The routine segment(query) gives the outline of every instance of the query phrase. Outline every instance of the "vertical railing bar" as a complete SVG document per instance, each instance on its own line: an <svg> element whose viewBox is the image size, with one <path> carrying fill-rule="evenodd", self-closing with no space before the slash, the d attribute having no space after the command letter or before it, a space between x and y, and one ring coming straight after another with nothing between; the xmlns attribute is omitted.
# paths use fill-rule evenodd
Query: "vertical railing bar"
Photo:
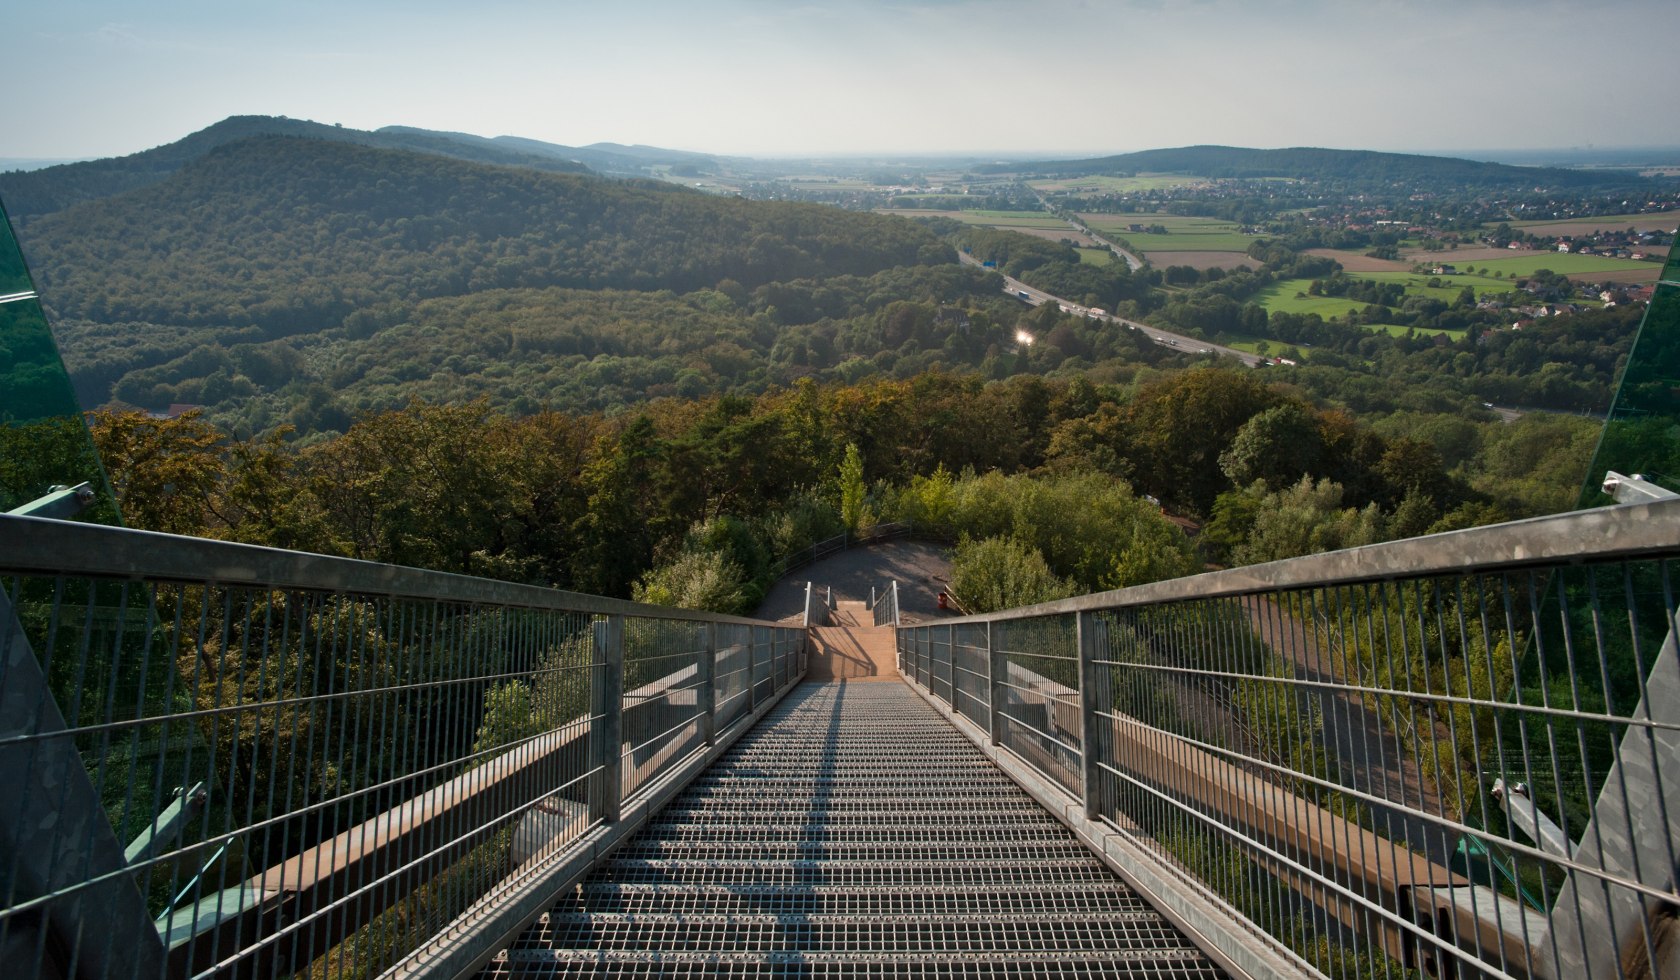
<svg viewBox="0 0 1680 980"><path fill-rule="evenodd" d="M1477 700L1472 669L1473 636L1465 612L1465 576L1455 576L1453 580L1453 600L1450 606L1459 637L1460 656L1466 699ZM1483 758L1481 735L1475 709L1467 711L1474 764L1472 768L1478 781L1474 787L1481 828L1488 828L1490 824L1487 802L1488 793L1482 782L1482 775L1489 770ZM1501 935L1505 933L1502 904L1490 897L1497 894L1498 885L1494 866L1497 856L1489 849L1489 867L1488 893L1481 892L1473 874L1467 873L1472 882L1469 898L1472 915L1481 922L1484 911L1481 904L1485 899L1491 907L1495 927ZM1475 955L1479 961L1504 963L1503 948L1492 950L1498 958L1490 960L1479 929L1474 936ZM1493 701L1492 682L1493 676L1490 671L1488 700ZM1496 751L1498 744L1497 722L1493 722ZM1489 712L1497 719L1497 710ZM1473 578L1470 583L1473 589L1476 583ZM1491 833L1486 836L1491 844ZM1488 639L1484 636L1484 647Z"/></svg>
<svg viewBox="0 0 1680 980"><path fill-rule="evenodd" d="M702 744L709 747L715 744L716 728L715 708L716 702L715 677L716 634L717 626L713 624L701 624L700 629L700 648L697 658L698 685L696 698L698 711L697 716Z"/></svg>
<svg viewBox="0 0 1680 980"><path fill-rule="evenodd" d="M1628 847L1628 857L1634 879L1644 881L1646 877L1640 863L1640 850L1633 820L1633 804L1627 781L1627 766L1622 754L1623 737L1619 737L1613 726L1607 726L1606 738L1609 743L1612 761L1609 772L1615 774L1622 801L1622 814ZM1604 700L1604 714L1617 715L1615 696L1609 672L1603 610L1599 592L1597 568L1586 570L1590 615ZM1650 964L1661 962L1655 955L1648 916L1636 916ZM1620 950L1626 948L1626 938L1613 926L1614 914L1613 907L1610 912L1612 923L1611 937ZM1628 593L1626 606L1631 627L1636 627L1634 597ZM1637 629L1633 629L1630 638L1630 648L1639 665ZM1635 671L1640 687L1644 686L1642 664ZM1602 853L1605 830L1595 835ZM1660 765L1653 754L1653 772L1660 772ZM1635 710L1627 706L1621 713L1631 717ZM1651 730L1645 727L1646 736L1650 738ZM1607 784L1600 792L1608 792L1610 788ZM1622 563L1625 578L1627 565ZM1673 867L1671 862L1668 870L1672 875Z"/></svg>
<svg viewBox="0 0 1680 980"><path fill-rule="evenodd" d="M1356 758L1344 784L1351 783L1353 789L1389 800L1386 766L1381 764L1382 742L1380 730L1377 734L1378 771L1381 775L1381 787L1369 770L1373 756L1370 725L1365 723L1368 713L1363 705L1363 696L1340 692L1332 696L1345 705L1349 726L1349 744ZM1325 620L1322 630L1321 663L1328 665L1334 678L1358 688L1365 686L1360 672L1352 663L1346 638L1347 612L1345 585L1325 588L1322 598ZM1353 910L1361 924L1356 933L1358 943L1367 948L1380 925L1375 922L1369 904L1362 908L1356 905ZM1368 903L1379 903L1382 895L1373 893L1373 885L1367 878L1348 883L1349 890ZM1372 849L1381 850L1382 844L1370 835L1358 834L1360 863L1367 866L1373 857ZM1368 810L1368 804L1352 802L1356 814ZM1390 838L1389 851L1391 859L1398 859L1397 849ZM1354 712L1358 710L1361 723L1354 725ZM1381 961L1386 975L1388 962L1385 956ZM1365 770L1363 787L1360 780L1361 769ZM1354 837L1354 828L1349 827L1349 834ZM1402 803L1402 819L1406 809Z"/></svg>
<svg viewBox="0 0 1680 980"><path fill-rule="evenodd" d="M87 597L83 604L81 629L76 639L74 679L71 689L71 711L65 719L66 728L72 732L81 725L82 704L86 683L86 673L91 646L93 612L98 592L98 585L90 582ZM79 972L79 962L84 946L82 929L90 927L92 923L77 923L78 935L72 946L70 964L67 972L72 976ZM93 875L93 857L91 845L80 856L83 879ZM60 813L69 808L70 782L66 780L61 796ZM99 793L102 787L93 782L94 793ZM45 696L51 697L49 680Z"/></svg>
<svg viewBox="0 0 1680 980"><path fill-rule="evenodd" d="M1332 785L1345 786L1344 778L1350 767L1343 748L1352 749L1352 707L1337 693L1321 691L1307 700L1317 705L1323 739L1327 747L1325 779ZM1308 648L1301 652L1306 662L1315 664L1320 675L1328 668L1331 656L1327 637L1324 587L1317 587L1303 592L1302 601L1306 613L1301 624ZM1319 786L1314 792L1315 799L1321 803L1317 812L1322 838L1349 850L1353 843L1353 826L1348 820L1337 820L1336 790ZM1351 871L1329 867L1332 863L1321 851L1316 857L1317 867L1323 875L1342 890L1329 892L1336 906L1330 917L1339 920L1344 912L1353 916L1358 911L1345 896L1360 893L1351 878ZM1303 730L1298 735L1301 759L1311 758L1311 735ZM1305 775L1319 775L1309 766L1302 766Z"/></svg>
<svg viewBox="0 0 1680 980"><path fill-rule="evenodd" d="M250 666L250 649L257 619L257 593L249 588L240 588L240 596L242 640L239 645L239 674L240 712L235 716L234 737L228 768L238 768L241 720L250 715L253 733L262 733L262 716L269 672L269 610L264 602L264 629L260 630L259 650L257 654L257 686L254 699L246 693L245 683ZM245 789L245 805L244 826L251 827L257 807L257 773L264 772L262 765L262 739L255 734L250 741L250 767L249 784ZM244 876L235 876L234 887L240 889L240 911L244 911ZM223 652L234 649L231 634L222 644ZM255 843L249 833L244 838L248 853ZM227 874L222 873L222 891L227 891Z"/></svg>
<svg viewBox="0 0 1680 980"><path fill-rule="evenodd" d="M1571 708L1579 712L1582 708L1574 635L1570 623L1571 607L1563 575L1555 577L1559 619L1562 626L1562 639L1570 686ZM1585 725L1575 720L1576 747L1581 763L1581 786L1585 799L1592 801L1596 795ZM1576 904L1580 915L1580 893L1589 887L1596 887L1602 894L1609 933L1613 937L1619 935L1609 883L1600 878L1589 884L1577 875ZM1593 834L1597 852L1595 856L1599 867L1605 867L1604 834ZM1585 967L1589 980L1592 975L1591 957L1586 957ZM1588 933L1584 927L1579 935L1585 937ZM1587 573L1590 582L1590 569ZM1588 827L1592 826L1589 818Z"/></svg>
<svg viewBox="0 0 1680 980"><path fill-rule="evenodd" d="M1261 614L1273 622L1274 644L1260 643L1252 648L1252 656L1243 669L1243 675L1227 692L1233 703L1244 683L1252 685L1251 692L1261 698L1260 717L1252 720L1244 712L1237 716L1242 730L1233 731L1233 738L1254 746L1253 751L1263 756L1270 754L1274 763L1285 763L1274 750L1260 741L1256 723L1281 731L1289 729L1285 698L1277 697L1270 676L1279 657L1288 658L1290 614L1287 595L1273 592ZM1305 826L1304 801L1297 793L1288 793L1290 812L1266 807L1263 795L1249 803L1257 825L1270 827L1274 838L1288 843L1276 849L1288 864L1305 868L1304 843L1294 834L1287 833L1288 826ZM1249 889L1258 902L1262 894L1270 897L1265 902L1273 912L1269 927L1274 933L1285 928L1284 914L1288 901L1284 883L1286 868L1279 868L1265 877L1260 888ZM1227 874L1238 875L1240 870L1232 867ZM1316 890L1310 885L1307 893L1310 898ZM1287 782L1279 780L1277 785L1287 789ZM1234 786L1227 793L1235 796Z"/></svg>
<svg viewBox="0 0 1680 980"><path fill-rule="evenodd" d="M380 768L374 771L372 778L387 786L374 799L371 810L381 813L389 811L413 788L411 784L399 776L410 770L399 761L407 751L403 743L419 740L401 737L399 731L402 724L401 702L406 690L406 660L408 651L404 642L405 604L402 600L386 597L375 600L379 615L378 633L382 647L376 659L382 673L375 685L381 690L376 707ZM389 876L377 904L384 909L392 909L404 900L398 877ZM389 966L389 962L381 962L381 969Z"/></svg>
<svg viewBox="0 0 1680 980"><path fill-rule="evenodd" d="M1635 675L1638 679L1641 701L1648 706L1646 716L1655 714L1648 683L1644 657L1640 653L1637 607L1631 568L1624 563L1624 592L1630 615L1631 644L1635 655ZM1657 563L1656 571L1660 580L1667 630L1671 633L1675 630L1676 610L1669 572L1670 564L1666 559ZM1663 787L1661 765L1653 765L1654 790L1659 809L1660 824L1665 827L1671 826L1668 815L1668 802ZM1665 834L1662 838L1671 878L1671 887L1680 889L1680 882L1672 878L1680 873L1680 863L1676 856L1672 836ZM1654 730L1646 725L1644 732L1648 751L1653 759L1658 758ZM1660 649L1653 655L1650 669L1654 672L1661 653ZM1675 657L1676 663L1680 666L1680 657ZM1651 962L1657 962L1653 955Z"/></svg>
<svg viewBox="0 0 1680 980"><path fill-rule="evenodd" d="M622 785L621 729L623 712L623 693L622 689L624 662L623 635L623 616L609 615L595 625L596 662L599 670L597 710L591 712L600 716L597 758L593 761L601 770L601 796L597 818L609 824L620 820Z"/></svg>
<svg viewBox="0 0 1680 980"><path fill-rule="evenodd" d="M1075 630L1075 651L1078 658L1077 679L1080 687L1082 784L1084 809L1087 819L1096 820L1103 811L1098 797L1101 774L1101 749L1095 733L1103 722L1099 717L1101 701L1097 687L1100 668L1096 663L1100 652L1107 648L1107 624L1093 612L1082 612L1076 615Z"/></svg>

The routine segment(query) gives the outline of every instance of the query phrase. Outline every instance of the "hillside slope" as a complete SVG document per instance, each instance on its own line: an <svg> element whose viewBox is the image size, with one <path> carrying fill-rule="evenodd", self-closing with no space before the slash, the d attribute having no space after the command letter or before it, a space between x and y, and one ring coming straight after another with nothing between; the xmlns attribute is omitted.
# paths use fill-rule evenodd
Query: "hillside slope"
<svg viewBox="0 0 1680 980"><path fill-rule="evenodd" d="M1035 172L1054 174L1176 173L1212 178L1256 178L1279 177L1304 179L1376 181L1386 183L1428 183L1511 188L1616 186L1641 182L1641 178L1624 174L1556 168L1524 167L1443 157L1370 151L1304 147L1269 149L1205 145L1178 148L1158 149L1092 159L1038 162L1026 166Z"/></svg>
<svg viewBox="0 0 1680 980"><path fill-rule="evenodd" d="M45 216L24 227L23 243L56 315L105 322L133 320L162 324L256 326L274 335L334 326L358 308L501 288L546 287L694 290L730 279L749 288L770 281L877 272L898 265L953 261L951 249L909 221L818 206L713 197L667 185L478 165L442 157L321 140L263 136L221 146L154 185Z"/></svg>
<svg viewBox="0 0 1680 980"><path fill-rule="evenodd" d="M525 148L453 138L448 134L414 130L364 131L281 117L236 115L169 144L125 156L60 165L32 171L0 174L0 198L15 219L52 213L81 202L108 197L162 181L182 167L229 143L260 136L294 136L387 149L404 149L477 162L522 166L553 172L586 173L589 167L554 154L533 152Z"/></svg>

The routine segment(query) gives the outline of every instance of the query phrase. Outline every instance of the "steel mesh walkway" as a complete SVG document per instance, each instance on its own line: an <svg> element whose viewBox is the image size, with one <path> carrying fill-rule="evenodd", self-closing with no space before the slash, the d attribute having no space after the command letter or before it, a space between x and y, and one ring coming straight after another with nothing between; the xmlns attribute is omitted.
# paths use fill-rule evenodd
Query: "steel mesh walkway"
<svg viewBox="0 0 1680 980"><path fill-rule="evenodd" d="M484 976L498 978L566 976L1175 977L1221 977L1219 969L903 684L832 684L803 685L598 870L515 942Z"/></svg>

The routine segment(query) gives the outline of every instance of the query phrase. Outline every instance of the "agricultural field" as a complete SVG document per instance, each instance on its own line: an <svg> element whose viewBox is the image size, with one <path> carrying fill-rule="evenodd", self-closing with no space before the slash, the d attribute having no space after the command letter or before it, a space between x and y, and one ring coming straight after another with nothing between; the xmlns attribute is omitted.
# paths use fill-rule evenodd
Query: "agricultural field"
<svg viewBox="0 0 1680 980"><path fill-rule="evenodd" d="M934 216L948 218L966 223L1007 230L1026 231L1033 229L1058 230L1070 237L1076 232L1066 221L1046 212L1030 211L903 209L891 208L887 209L877 209L878 213L893 214L908 217L925 217Z"/></svg>
<svg viewBox="0 0 1680 980"><path fill-rule="evenodd" d="M1439 260L1459 266L1472 266L1480 273L1502 272L1506 278L1526 276L1543 269L1575 278L1598 278L1601 273L1629 274L1641 277L1630 281L1656 281L1662 268L1659 263L1628 260L1605 256L1539 251L1513 252L1511 257L1461 263L1454 261L1447 252Z"/></svg>
<svg viewBox="0 0 1680 980"><path fill-rule="evenodd" d="M1230 270L1245 265L1251 269L1258 268L1261 263L1242 252L1216 251L1205 252L1195 251L1163 253L1156 261L1157 266L1186 266L1200 270L1211 268Z"/></svg>
<svg viewBox="0 0 1680 980"><path fill-rule="evenodd" d="M1028 180L1027 185L1037 190L1048 193L1092 194L1115 193L1119 194L1168 189L1206 184L1206 178L1168 174L1144 174L1139 176L1125 177L1096 175L1070 178Z"/></svg>
<svg viewBox="0 0 1680 980"><path fill-rule="evenodd" d="M1259 236L1242 232L1237 224L1219 219L1162 214L1116 214L1086 213L1079 216L1098 233L1124 238L1139 250L1148 253L1189 252L1244 252ZM1150 234L1128 230L1133 223L1146 226L1159 224L1167 229L1167 234ZM1171 264L1171 257L1152 259L1156 264Z"/></svg>
<svg viewBox="0 0 1680 980"><path fill-rule="evenodd" d="M1412 263L1371 257L1365 255L1363 250L1355 251L1321 248L1307 250L1307 254L1329 258L1341 264L1344 271L1350 274L1364 272L1391 271L1404 272L1410 269Z"/></svg>
<svg viewBox="0 0 1680 980"><path fill-rule="evenodd" d="M1640 231L1656 231L1673 232L1680 224L1680 210L1642 214L1616 215L1556 220L1544 220L1512 222L1508 226L1531 234L1544 236L1557 235L1575 236L1600 231L1624 231L1630 228ZM1489 224L1488 228L1495 228L1497 224Z"/></svg>
<svg viewBox="0 0 1680 980"><path fill-rule="evenodd" d="M790 175L776 178L793 186L814 189L840 191L879 191L884 189L873 181L860 178L845 178L816 175Z"/></svg>

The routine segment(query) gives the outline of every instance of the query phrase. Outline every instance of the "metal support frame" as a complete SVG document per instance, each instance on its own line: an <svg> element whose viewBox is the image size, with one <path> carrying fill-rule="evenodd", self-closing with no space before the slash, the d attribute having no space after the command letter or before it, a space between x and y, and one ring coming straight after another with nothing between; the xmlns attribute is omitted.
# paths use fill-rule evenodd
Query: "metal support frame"
<svg viewBox="0 0 1680 980"><path fill-rule="evenodd" d="M1603 492L1613 497L1618 503L1629 504L1673 499L1680 495L1650 481L1642 474L1623 475L1612 470L1606 472L1602 485Z"/></svg>
<svg viewBox="0 0 1680 980"><path fill-rule="evenodd" d="M623 793L622 774L623 660L623 618L618 616L610 616L593 624L595 676L592 685L591 713L601 720L599 730L592 732L593 767L599 774L597 789L590 797L591 817L611 824L620 819Z"/></svg>
<svg viewBox="0 0 1680 980"><path fill-rule="evenodd" d="M0 784L6 787L0 815L0 897L9 905L42 902L26 912L0 920L0 964L55 964L61 976L104 978L163 975L165 950L133 876L121 872L129 866L50 688L45 674L4 591L0 591L0 766Z"/></svg>
<svg viewBox="0 0 1680 980"><path fill-rule="evenodd" d="M152 826L138 836L127 848L124 855L126 863L132 866L151 857L177 837L207 800L208 796L205 783L200 782L191 787L177 790L171 803L158 817Z"/></svg>
<svg viewBox="0 0 1680 980"><path fill-rule="evenodd" d="M59 519L68 519L79 513L93 503L95 495L90 483L84 482L74 486L53 486L48 494L5 513L14 516Z"/></svg>

